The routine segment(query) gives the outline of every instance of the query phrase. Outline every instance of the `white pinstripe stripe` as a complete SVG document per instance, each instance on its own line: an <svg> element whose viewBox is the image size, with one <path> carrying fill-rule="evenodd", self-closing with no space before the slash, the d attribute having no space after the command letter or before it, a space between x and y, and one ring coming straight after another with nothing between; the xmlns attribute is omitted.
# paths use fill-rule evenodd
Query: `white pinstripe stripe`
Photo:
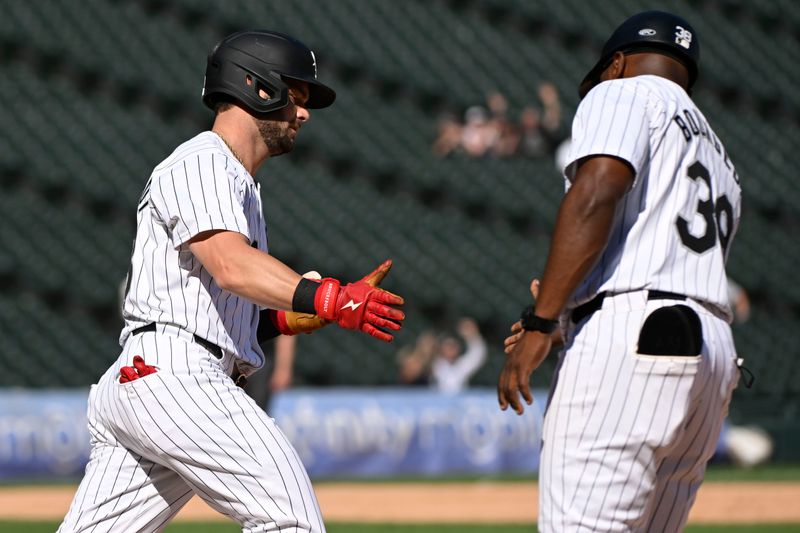
<svg viewBox="0 0 800 533"><path fill-rule="evenodd" d="M567 189L576 169L572 162L593 155L610 155L628 162L636 170L635 182L615 216L613 236L596 267L575 292L568 307L573 307L591 299L598 292L624 292L646 288L653 288L684 294L716 305L729 315L723 251L717 238L716 247L705 253L695 253L677 238L676 220L679 215L689 221L690 232L699 237L706 229L705 222L697 213L698 198L726 196L733 207L732 234L737 230L741 192L737 177L724 149L708 140L713 134L705 119L682 88L670 81L656 76L638 76L601 83L586 96L578 108L573 124L572 143L565 172ZM698 133L688 143L673 117L687 117L683 110L700 122L705 135ZM707 168L711 177L711 191L707 191L705 184L688 176L688 168L698 160ZM663 204L667 200L676 206L667 210Z"/></svg>
<svg viewBox="0 0 800 533"><path fill-rule="evenodd" d="M573 123L573 141L565 172L567 190L579 160L596 155L614 156L628 162L635 171L634 183L615 214L610 240L597 265L573 294L568 309L588 301L601 291L609 293L600 312L571 331L565 354L561 359L543 430L540 531L669 531L681 529L702 478L705 461L710 457L737 378L733 363L735 351L727 324L719 316L730 316L725 271L725 254L718 236L706 247L692 241L705 232L713 238L718 222L701 217L699 200L717 202L724 195L732 206L731 236L737 231L741 192L736 174L725 151L695 105L678 85L655 75L601 82L581 103ZM689 303L701 316L707 345L702 359L647 359L633 356L640 325L649 311L669 303L646 302L644 289L657 289L691 296ZM699 161L708 172L708 184L701 173L689 175L689 167ZM678 216L687 224L691 237L679 235ZM698 300L716 308L712 315Z"/></svg>
<svg viewBox="0 0 800 533"><path fill-rule="evenodd" d="M600 339L597 348L591 352L591 363L593 369L600 365L601 369L599 381L599 387L604 387L606 375L610 365L605 363L610 360L610 356L613 345L612 339L609 335ZM584 424L578 437L578 442L584 442L586 434L598 404L593 402L591 405ZM588 464L584 464L581 473L578 477L577 484L579 486L586 472ZM620 373L614 371L615 381L610 390L617 390L617 383ZM569 505L570 509L573 506L577 490L573 490ZM584 395L589 398L595 392L587 389ZM586 327L597 328L597 322L594 322ZM605 423L605 413L599 424L601 426ZM602 343L608 343L607 349L604 349ZM592 333L587 331L587 335L595 335Z"/></svg>
<svg viewBox="0 0 800 533"><path fill-rule="evenodd" d="M566 356L558 376L560 380L547 411L544 428L540 488L540 531L680 531L702 478L703 465L712 455L737 375L733 359L734 350L728 325L693 301L686 302L701 316L707 346L703 359L693 366L677 366L674 371L663 373L659 360L636 360L632 352L641 322L653 309L677 303L663 300L645 302L646 292L607 297L601 310L571 332ZM554 438L558 449L569 452L561 462L555 462L551 444ZM607 369L605 375L594 366L581 363L592 358ZM577 416L576 406L588 399L595 399L584 407L585 416ZM560 420L571 406L573 415L567 424ZM566 484L566 491L552 491ZM574 372L581 375L574 381Z"/></svg>
<svg viewBox="0 0 800 533"><path fill-rule="evenodd" d="M675 452L681 454L672 469L665 477L664 484L672 483L675 487L663 489L665 494L654 513L653 527L662 528L667 531L678 531L682 530L702 479L706 463L713 454L723 419L726 414L732 391L738 379L738 371L735 367L731 354L732 342L728 325L719 320L713 320L703 325L708 325L708 343L717 356L709 360L708 377L709 382L702 383L703 394L697 401L698 412L704 414L693 418L686 431L687 441ZM675 479L681 470L686 471ZM682 465L692 465L693 470ZM671 502L669 494L674 494ZM678 496L683 491L683 497Z"/></svg>
<svg viewBox="0 0 800 533"><path fill-rule="evenodd" d="M183 243L199 232L214 229L236 231L246 236L263 251L268 250L259 186L241 165L230 160L223 142L213 132L204 132L183 145L153 172L142 198L145 208L137 213L137 234L132 261L132 280L123 308L126 325L119 340L123 342L132 329L151 322L176 324L207 339L242 359L247 367L259 368L263 363L263 354L258 344L253 342L258 306L219 288L199 262L193 261ZM174 157L183 152L185 157Z"/></svg>
<svg viewBox="0 0 800 533"><path fill-rule="evenodd" d="M138 230L133 252L130 284L124 307L123 354L92 390L88 414L95 461L90 463L61 530L98 532L159 531L195 492L218 511L238 521L245 531L325 532L312 485L297 454L280 430L228 377L235 364L248 369L263 364L263 354L256 341L259 307L219 288L204 267L186 250L185 241L202 230L225 229L242 233L263 252L268 249L258 183L230 156L217 135L207 132L182 145L151 176L137 210ZM120 367L131 364L134 355L142 355L147 364L157 366L157 373L126 384L118 384ZM224 348L221 361L194 342L194 333ZM155 321L157 331L130 336L132 329Z"/></svg>

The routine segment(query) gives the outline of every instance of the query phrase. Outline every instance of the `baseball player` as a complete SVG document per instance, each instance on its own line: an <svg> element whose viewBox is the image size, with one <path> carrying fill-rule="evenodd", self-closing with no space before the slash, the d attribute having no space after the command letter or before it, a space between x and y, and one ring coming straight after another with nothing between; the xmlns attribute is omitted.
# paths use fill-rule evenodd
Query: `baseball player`
<svg viewBox="0 0 800 533"><path fill-rule="evenodd" d="M507 361L499 378L498 395L501 408L523 412L521 397L530 405L529 377L547 355L559 318L564 341L544 422L541 457L539 530L543 532L608 531L664 532L682 530L714 448L739 374L731 332L725 264L740 217L740 181L722 143L689 95L698 75L699 35L686 20L666 12L650 11L630 17L617 28L603 47L601 58L579 86L581 101L573 121L571 153L564 171L567 191L561 204L535 307L527 307L506 341Z"/></svg>
<svg viewBox="0 0 800 533"><path fill-rule="evenodd" d="M376 287L392 265L389 260L363 279L346 285L335 279L307 280L268 253L266 231L256 171L267 158L290 151L311 110L332 105L336 93L317 79L314 52L293 37L269 31L243 31L224 38L208 57L202 101L216 113L213 128L182 144L153 171L138 205L137 229L124 304L121 355L90 391L88 413L92 449L89 463L60 532L159 532L194 494L241 525L243 532L321 532L325 529L312 486L295 450L269 416L236 384L263 364L264 356L258 342L278 335L312 331L330 323L364 332L388 342L405 317L398 307L403 299Z"/></svg>

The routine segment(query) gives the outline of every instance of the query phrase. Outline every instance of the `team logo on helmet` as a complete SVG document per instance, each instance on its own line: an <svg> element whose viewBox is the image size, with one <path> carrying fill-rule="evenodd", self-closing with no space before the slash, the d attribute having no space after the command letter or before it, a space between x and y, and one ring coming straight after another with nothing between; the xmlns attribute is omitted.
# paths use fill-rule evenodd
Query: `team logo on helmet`
<svg viewBox="0 0 800 533"><path fill-rule="evenodd" d="M314 72L314 77L316 80L317 76L317 65L315 55L313 51L311 49L310 52L312 60Z"/></svg>
<svg viewBox="0 0 800 533"><path fill-rule="evenodd" d="M639 29L638 34L641 36L652 36L656 34L656 30L649 28L644 28L640 30Z"/></svg>
<svg viewBox="0 0 800 533"><path fill-rule="evenodd" d="M675 43L687 49L690 49L692 38L692 33L680 26L675 26Z"/></svg>

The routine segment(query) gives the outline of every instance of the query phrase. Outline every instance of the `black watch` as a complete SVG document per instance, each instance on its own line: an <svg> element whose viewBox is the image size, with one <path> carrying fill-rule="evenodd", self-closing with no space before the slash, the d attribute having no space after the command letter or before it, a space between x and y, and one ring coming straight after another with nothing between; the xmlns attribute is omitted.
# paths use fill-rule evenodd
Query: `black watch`
<svg viewBox="0 0 800 533"><path fill-rule="evenodd" d="M536 315L534 306L527 306L522 312L520 318L523 329L527 331L538 331L547 334L554 332L558 324L558 320L555 320L543 318Z"/></svg>

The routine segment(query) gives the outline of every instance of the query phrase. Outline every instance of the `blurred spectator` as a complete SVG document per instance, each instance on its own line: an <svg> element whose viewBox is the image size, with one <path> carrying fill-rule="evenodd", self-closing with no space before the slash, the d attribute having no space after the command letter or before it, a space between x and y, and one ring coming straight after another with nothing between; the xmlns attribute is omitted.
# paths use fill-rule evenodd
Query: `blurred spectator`
<svg viewBox="0 0 800 533"><path fill-rule="evenodd" d="M525 157L540 157L546 155L547 151L547 143L541 128L541 117L539 109L533 106L527 106L522 111L520 115L520 126L519 141L517 147L517 153Z"/></svg>
<svg viewBox="0 0 800 533"><path fill-rule="evenodd" d="M462 125L454 115L447 114L440 117L438 124L438 134L432 148L433 153L441 158L449 155L454 152L460 151L462 139Z"/></svg>
<svg viewBox="0 0 800 533"><path fill-rule="evenodd" d="M457 328L458 335L462 338L465 344L465 349L462 354L461 344L458 339L452 336L446 336L440 339L437 354L432 364L431 371L432 384L438 391L449 394L454 394L466 388L470 379L484 363L487 355L487 347L476 322L469 318L464 318L459 321Z"/></svg>
<svg viewBox="0 0 800 533"><path fill-rule="evenodd" d="M503 121L507 120L508 106L508 102L505 96L497 90L492 90L487 95L487 106L493 120L499 120Z"/></svg>
<svg viewBox="0 0 800 533"><path fill-rule="evenodd" d="M541 130L547 144L547 150L549 154L554 154L558 146L563 140L565 136L561 123L562 119L560 100L559 95L555 86L552 82L544 82L539 85L538 92L539 99L542 105L543 112L541 118Z"/></svg>
<svg viewBox="0 0 800 533"><path fill-rule="evenodd" d="M397 362L399 369L399 380L401 384L408 385L418 385L427 386L429 382L430 368L438 347L436 333L430 330L427 330L420 334L416 341L415 345L402 348L398 353L397 358Z"/></svg>
<svg viewBox="0 0 800 533"><path fill-rule="evenodd" d="M535 106L529 106L524 109L520 117L520 124L522 131L522 137L519 145L518 154L527 157L537 157L549 154L555 158L557 167L561 170L559 160L564 158L564 148L567 144L568 138L562 127L562 114L559 94L554 84L550 82L542 82L538 89L538 97L542 107L541 113Z"/></svg>
<svg viewBox="0 0 800 533"><path fill-rule="evenodd" d="M534 105L527 105L519 115L519 122L515 123L509 120L509 102L505 95L496 90L488 91L486 98L486 107L475 105L468 108L464 114L464 124L459 123L452 115L445 115L439 119L437 137L431 149L435 155L442 157L458 152L474 158L489 156L500 158L516 156L531 157L541 157L548 154L554 155L559 145L565 137L562 125L562 114L559 94L553 82L545 81L539 85L537 93L541 109Z"/></svg>
<svg viewBox="0 0 800 533"><path fill-rule="evenodd" d="M462 147L467 155L471 157L482 157L486 155L496 142L499 135L494 126L489 120L488 113L486 109L480 106L472 106L465 111L465 123L463 127L461 139Z"/></svg>
<svg viewBox="0 0 800 533"><path fill-rule="evenodd" d="M495 157L506 157L514 155L519 141L519 137L518 128L508 120L508 102L505 96L501 93L497 91L490 91L487 96L487 105L490 115L488 126L491 131L494 138L493 144L489 147L491 155Z"/></svg>

